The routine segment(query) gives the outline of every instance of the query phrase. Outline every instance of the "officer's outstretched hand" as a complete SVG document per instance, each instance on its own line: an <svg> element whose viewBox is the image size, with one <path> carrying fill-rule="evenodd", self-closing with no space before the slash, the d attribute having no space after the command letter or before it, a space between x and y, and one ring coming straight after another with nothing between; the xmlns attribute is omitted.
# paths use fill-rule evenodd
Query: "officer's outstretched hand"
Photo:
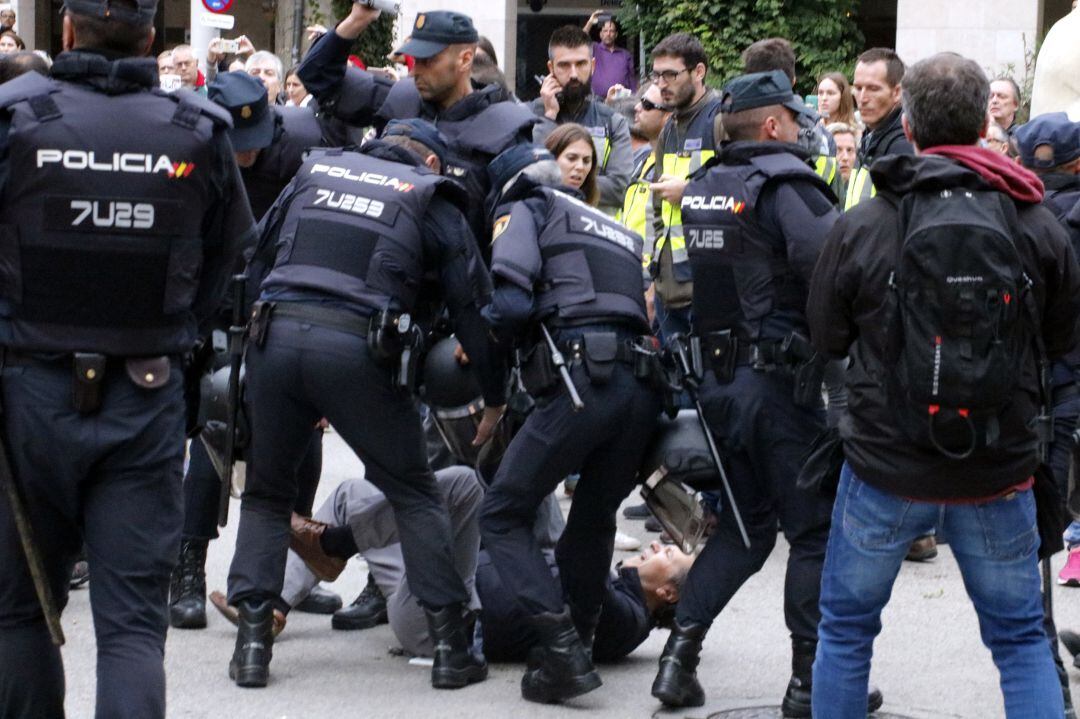
<svg viewBox="0 0 1080 719"><path fill-rule="evenodd" d="M670 204L676 206L681 206L682 197L688 182L688 180L665 174L656 181L650 184L650 190L658 195Z"/></svg>
<svg viewBox="0 0 1080 719"><path fill-rule="evenodd" d="M485 407L482 419L477 428L476 436L472 442L473 446L478 447L483 445L491 439L495 429L502 417L505 410L505 405L495 407Z"/></svg>

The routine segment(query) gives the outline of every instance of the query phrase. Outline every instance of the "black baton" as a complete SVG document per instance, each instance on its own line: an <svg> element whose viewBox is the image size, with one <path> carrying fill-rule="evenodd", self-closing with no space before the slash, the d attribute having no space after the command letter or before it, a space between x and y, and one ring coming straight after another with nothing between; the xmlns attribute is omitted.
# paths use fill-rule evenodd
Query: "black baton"
<svg viewBox="0 0 1080 719"><path fill-rule="evenodd" d="M230 369L227 398L227 409L228 417L224 456L224 468L219 498L218 515L218 526L223 527L227 525L231 491L233 468L235 461L236 434L240 400L240 375L243 357L244 336L246 327L244 313L245 290L247 277L244 273L232 276L233 303L232 312L232 320L228 333L228 343L230 359Z"/></svg>
<svg viewBox="0 0 1080 719"><path fill-rule="evenodd" d="M579 412L584 409L584 404L580 397L573 382L564 357L558 348L546 326L542 323L539 323L551 355L552 362L558 370L563 383L568 391L574 412Z"/></svg>

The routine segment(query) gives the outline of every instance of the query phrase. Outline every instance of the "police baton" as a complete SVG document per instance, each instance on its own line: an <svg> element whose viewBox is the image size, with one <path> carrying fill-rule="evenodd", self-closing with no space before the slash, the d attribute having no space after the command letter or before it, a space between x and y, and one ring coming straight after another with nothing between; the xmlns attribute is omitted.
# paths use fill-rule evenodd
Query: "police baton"
<svg viewBox="0 0 1080 719"><path fill-rule="evenodd" d="M32 580L46 623L53 644L59 647L64 645L65 639L61 625L59 611L56 605L41 556L38 554L33 532L26 509L13 475L4 443L0 439L0 481L15 521L15 527L25 556Z"/></svg>
<svg viewBox="0 0 1080 719"><path fill-rule="evenodd" d="M693 402L709 451L720 477L722 486L744 545L748 550L752 546L723 465L713 434L706 420L702 404L698 395L699 378L696 372L695 365L691 360L687 345L688 338L680 333L671 337L669 351L676 364L676 370L681 386L687 393Z"/></svg>
<svg viewBox="0 0 1080 719"><path fill-rule="evenodd" d="M232 321L228 331L228 343L230 359L230 370L227 397L227 410L228 416L224 456L224 468L219 498L218 515L218 525L223 528L227 523L235 454L236 436L240 399L240 375L243 357L243 342L246 327L244 313L245 290L247 278L245 274L237 274L232 277L233 304L232 309Z"/></svg>
<svg viewBox="0 0 1080 719"><path fill-rule="evenodd" d="M584 404L573 382L564 357L558 348L546 326L541 321L540 326L551 355L552 362L558 370L562 380L569 394L572 406L573 412L579 412L584 409Z"/></svg>

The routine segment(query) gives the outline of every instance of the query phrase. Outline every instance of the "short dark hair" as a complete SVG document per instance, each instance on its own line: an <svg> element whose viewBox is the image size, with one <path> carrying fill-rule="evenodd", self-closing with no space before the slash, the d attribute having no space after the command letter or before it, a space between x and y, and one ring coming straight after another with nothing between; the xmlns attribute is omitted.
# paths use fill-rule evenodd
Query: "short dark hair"
<svg viewBox="0 0 1080 719"><path fill-rule="evenodd" d="M722 114L723 129L731 141L757 141L762 123L770 116L776 116L785 112L793 115L792 111L782 105L772 105L749 109L734 113L726 113Z"/></svg>
<svg viewBox="0 0 1080 719"><path fill-rule="evenodd" d="M884 62L886 66L886 82L892 87L900 85L905 76L905 65L897 53L892 48L870 48L857 58L857 63L870 64L878 62Z"/></svg>
<svg viewBox="0 0 1080 719"><path fill-rule="evenodd" d="M1012 88L1015 100L1018 106L1021 104L1021 91L1019 86L1015 79L1010 76L999 76L990 81L992 82L1007 82Z"/></svg>
<svg viewBox="0 0 1080 719"><path fill-rule="evenodd" d="M494 65L498 67L498 57L494 47L490 39L482 35L478 39L477 46L479 50L481 50L490 57Z"/></svg>
<svg viewBox="0 0 1080 719"><path fill-rule="evenodd" d="M651 54L654 60L659 57L676 57L682 60L687 69L691 70L699 64L703 64L708 69L708 58L699 39L690 33L680 32L668 36L655 46Z"/></svg>
<svg viewBox="0 0 1080 719"><path fill-rule="evenodd" d="M794 86L795 80L796 57L791 43L783 38L776 37L762 40L753 43L741 54L746 74L782 70Z"/></svg>
<svg viewBox="0 0 1080 719"><path fill-rule="evenodd" d="M491 84L496 84L505 90L509 89L505 75L489 54L485 53L475 53L472 65L471 77L473 81L482 86L487 86Z"/></svg>
<svg viewBox="0 0 1080 719"><path fill-rule="evenodd" d="M71 17L75 30L78 47L111 51L124 56L142 56L147 50L147 36L152 30L152 22L140 26L128 24L112 18L93 17L76 13L67 8L65 12ZM130 9L133 14L139 9L135 0L110 0L114 6Z"/></svg>
<svg viewBox="0 0 1080 719"><path fill-rule="evenodd" d="M978 142L981 132L987 121L987 108L989 96L989 83L985 74L977 63L956 53L944 52L918 62L908 73L903 84L903 108L916 146L922 149L943 145L972 145Z"/></svg>
<svg viewBox="0 0 1080 719"><path fill-rule="evenodd" d="M426 164L428 158L433 156L438 157L434 150L421 142L410 137L402 135L393 135L380 138L382 142L403 148L418 158ZM440 173L442 169L440 165Z"/></svg>
<svg viewBox="0 0 1080 719"><path fill-rule="evenodd" d="M30 51L19 51L6 55L0 56L0 84L4 83L27 72L35 71L46 77L49 73L49 63L37 53Z"/></svg>
<svg viewBox="0 0 1080 719"><path fill-rule="evenodd" d="M553 49L558 47L574 49L585 46L586 47L592 48L592 41L582 28L572 25L567 25L557 28L551 35L549 41L549 58L551 57Z"/></svg>

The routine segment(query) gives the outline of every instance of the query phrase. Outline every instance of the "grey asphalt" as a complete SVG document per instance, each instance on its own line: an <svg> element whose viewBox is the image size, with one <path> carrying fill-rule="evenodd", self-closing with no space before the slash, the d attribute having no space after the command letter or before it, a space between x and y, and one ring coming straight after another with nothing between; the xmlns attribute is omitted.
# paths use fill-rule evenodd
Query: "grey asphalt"
<svg viewBox="0 0 1080 719"><path fill-rule="evenodd" d="M600 667L605 686L564 706L548 707L525 703L519 696L520 665L493 665L487 682L458 691L434 691L428 683L429 671L389 652L396 642L386 626L360 632L331 631L329 617L290 613L287 628L275 644L270 686L261 690L238 690L225 673L235 637L234 629L211 609L207 630L170 630L166 652L169 717L244 719L423 717L651 717L662 708L648 693L667 632L658 631L621 665ZM951 555L945 547L936 561L925 564L905 564L883 618L884 629L876 644L871 681L884 691L886 712L921 719L948 718L981 719L1004 716L996 671L979 638L977 623ZM699 675L709 698L704 708L659 715L696 718L735 708L779 704L789 675L789 646L782 616L782 589L786 547L782 539L762 571L747 583L712 628L706 640ZM67 674L67 712L74 719L93 717L95 650L87 590L73 591L63 622L68 641L63 653ZM341 480L361 476L364 468L334 433L327 436L319 502ZM235 533L239 505L234 501L230 521L221 539L211 545L208 563L208 587L224 589ZM1080 628L1080 589L1054 588L1059 626ZM355 559L332 588L349 603L361 589L366 576L363 564ZM642 523L620 519L621 529L646 541L656 536L643 531ZM1080 698L1080 671L1069 668L1075 694ZM1064 561L1063 553L1054 562L1055 573Z"/></svg>

